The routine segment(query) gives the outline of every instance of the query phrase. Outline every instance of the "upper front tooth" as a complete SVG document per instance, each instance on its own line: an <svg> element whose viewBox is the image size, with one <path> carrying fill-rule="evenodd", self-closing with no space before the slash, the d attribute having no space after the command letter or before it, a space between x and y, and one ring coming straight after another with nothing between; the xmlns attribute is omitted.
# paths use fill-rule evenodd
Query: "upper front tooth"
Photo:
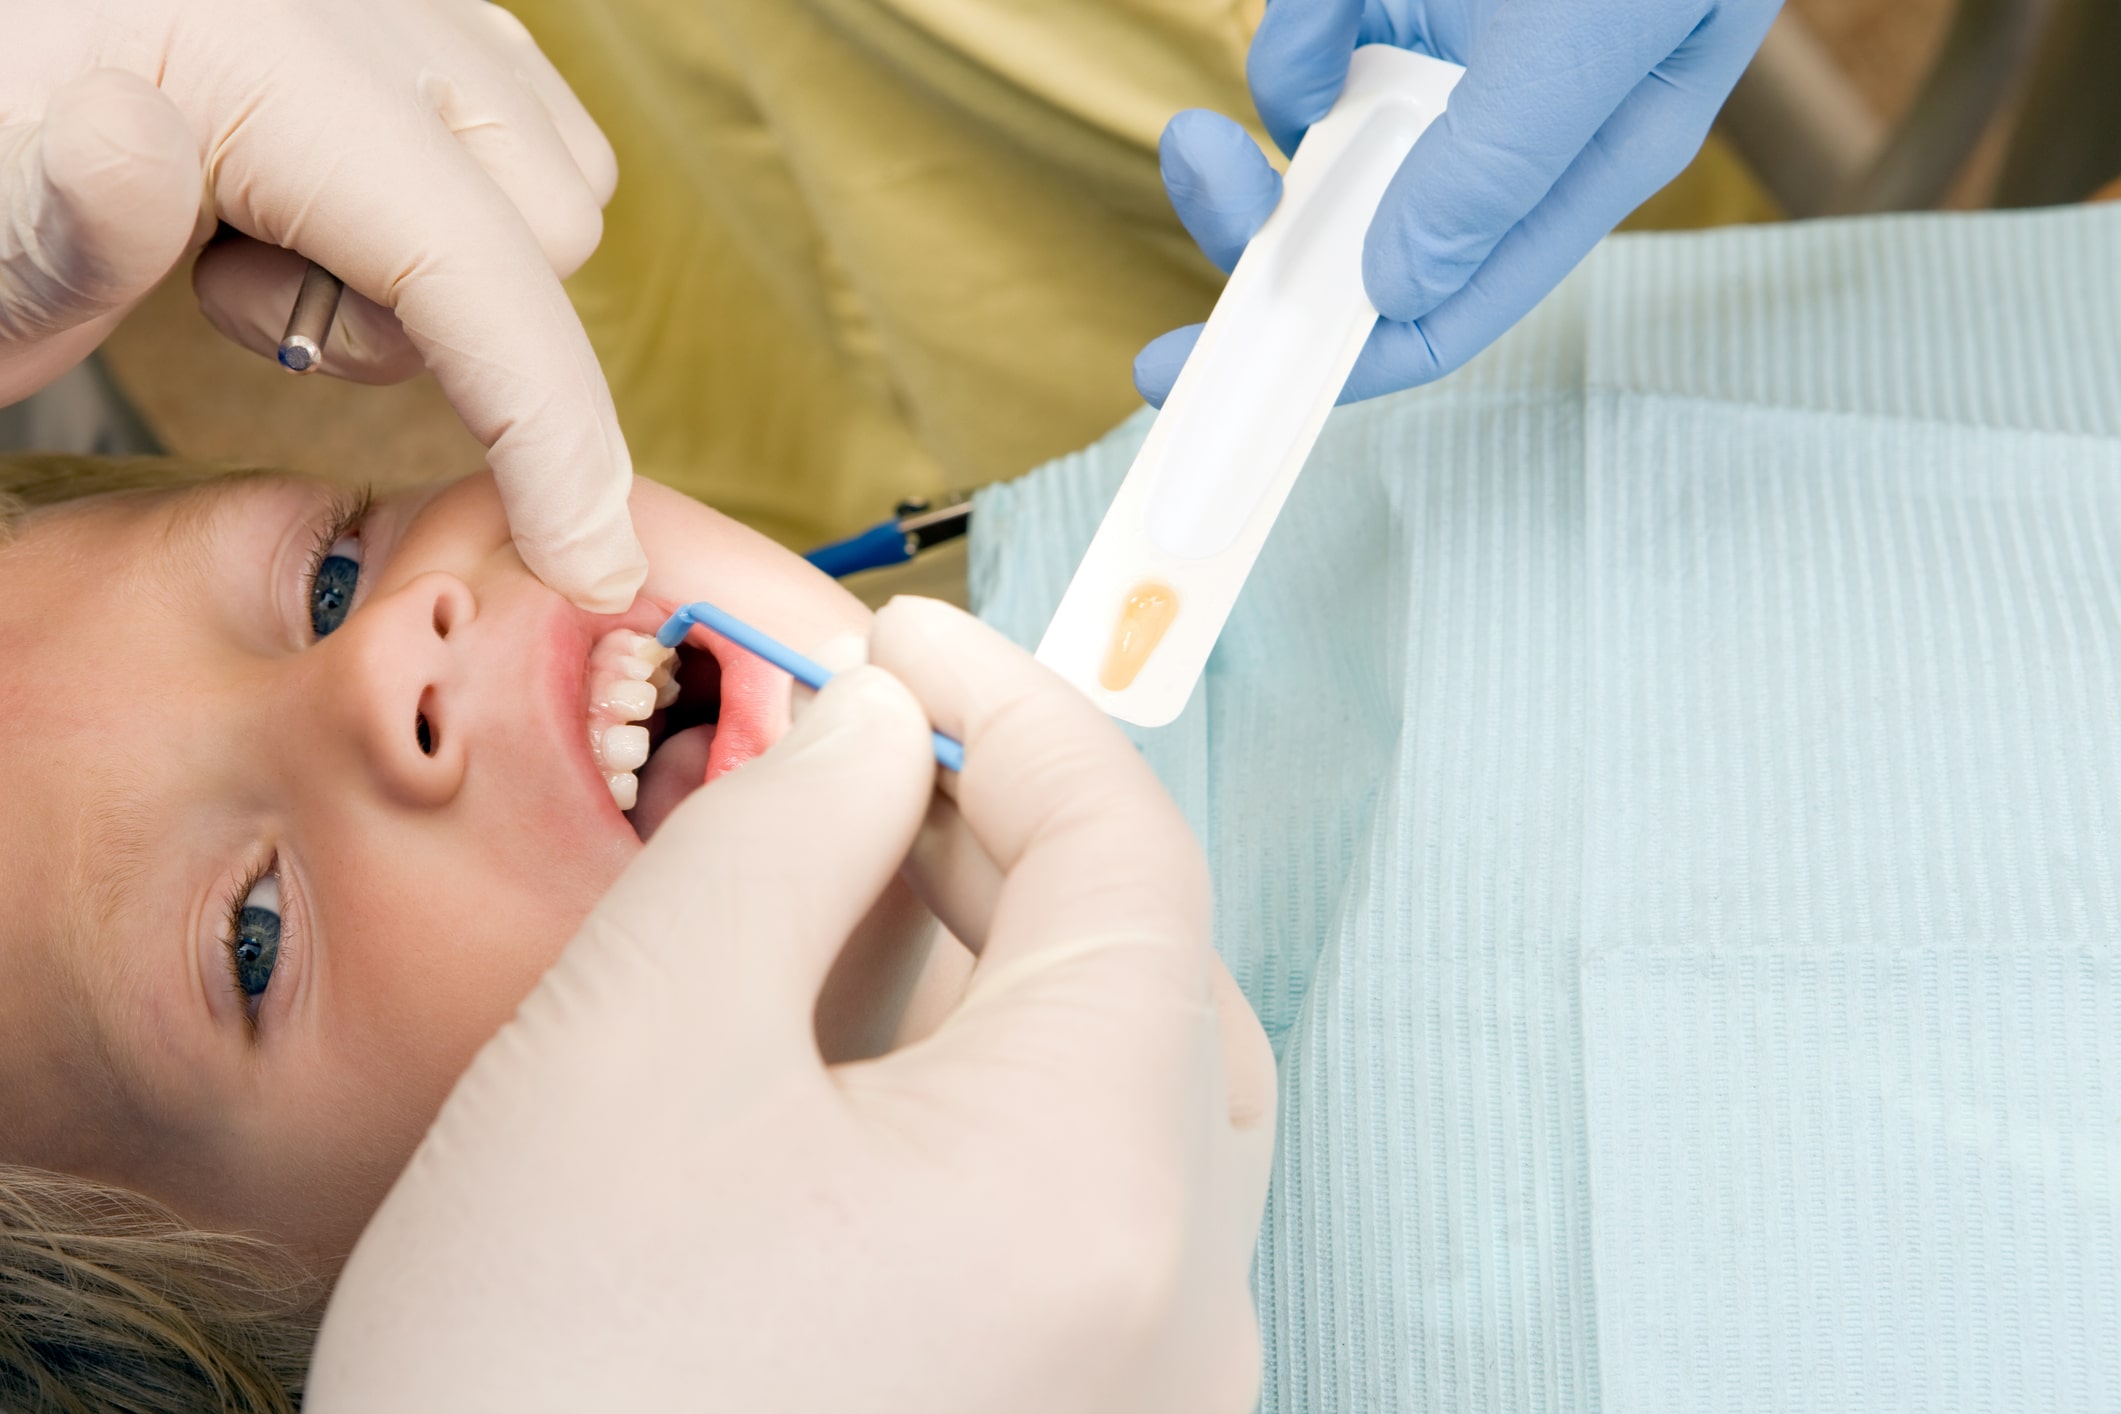
<svg viewBox="0 0 2121 1414"><path fill-rule="evenodd" d="M658 705L659 694L657 685L652 682L618 679L602 686L595 706L614 712L621 720L636 721L647 718Z"/></svg>

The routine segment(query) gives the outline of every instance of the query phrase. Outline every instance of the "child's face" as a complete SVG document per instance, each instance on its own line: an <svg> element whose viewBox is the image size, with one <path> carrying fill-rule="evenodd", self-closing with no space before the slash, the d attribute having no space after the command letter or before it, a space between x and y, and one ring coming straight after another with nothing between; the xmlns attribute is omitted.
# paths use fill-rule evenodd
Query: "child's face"
<svg viewBox="0 0 2121 1414"><path fill-rule="evenodd" d="M593 643L616 626L651 630L673 603L708 597L801 647L866 625L866 610L794 556L686 499L642 483L634 507L654 571L635 612L613 618L584 615L530 576L514 553L490 478L386 497L337 551L321 590L311 582L312 552L341 498L318 484L277 478L86 502L31 517L0 561L0 1076L0 1158L105 1178L160 1197L202 1224L268 1233L323 1261L345 1252L475 1050L502 1024L640 844L589 755L584 670ZM727 769L768 744L786 722L787 680L722 648L722 723L691 737L687 772ZM336 620L328 590L344 581L356 560L351 612ZM695 649L693 697L712 692L713 662Z"/></svg>

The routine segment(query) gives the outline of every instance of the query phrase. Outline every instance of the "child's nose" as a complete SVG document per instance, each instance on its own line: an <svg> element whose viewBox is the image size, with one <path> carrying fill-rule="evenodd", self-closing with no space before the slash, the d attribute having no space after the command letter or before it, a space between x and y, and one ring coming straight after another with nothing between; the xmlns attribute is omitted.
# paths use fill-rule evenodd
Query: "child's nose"
<svg viewBox="0 0 2121 1414"><path fill-rule="evenodd" d="M464 633L479 611L470 587L452 575L431 571L370 603L335 634L333 644L344 656L332 690L342 695L341 718L387 794L408 805L433 806L449 802L463 784L468 752L461 707L464 687Z"/></svg>

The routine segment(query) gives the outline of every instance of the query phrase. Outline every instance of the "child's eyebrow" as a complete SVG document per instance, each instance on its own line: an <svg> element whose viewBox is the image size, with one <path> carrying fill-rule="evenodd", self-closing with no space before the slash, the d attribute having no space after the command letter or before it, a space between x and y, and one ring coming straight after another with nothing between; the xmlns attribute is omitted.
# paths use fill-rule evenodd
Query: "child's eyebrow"
<svg viewBox="0 0 2121 1414"><path fill-rule="evenodd" d="M139 902L157 852L161 831L151 816L148 799L129 782L113 773L93 772L86 780L76 849L63 886L68 903L60 921L60 967L79 1004L72 1010L114 1093L137 1104L151 1094L154 1069L141 1044L154 1035L168 1040L173 967L179 979L192 950L189 938L169 939L156 932L140 949L123 946L119 938L124 918Z"/></svg>
<svg viewBox="0 0 2121 1414"><path fill-rule="evenodd" d="M160 533L167 554L153 583L161 608L180 612L193 598L207 591L226 559L215 552L227 549L221 542L231 516L242 509L246 496L269 490L276 483L299 481L291 475L266 471L247 470L230 472L177 490Z"/></svg>
<svg viewBox="0 0 2121 1414"><path fill-rule="evenodd" d="M165 546L174 554L195 560L207 554L213 547L213 539L221 520L241 492L257 489L275 478L272 473L253 471L234 471L179 489L171 505L169 519L164 529Z"/></svg>

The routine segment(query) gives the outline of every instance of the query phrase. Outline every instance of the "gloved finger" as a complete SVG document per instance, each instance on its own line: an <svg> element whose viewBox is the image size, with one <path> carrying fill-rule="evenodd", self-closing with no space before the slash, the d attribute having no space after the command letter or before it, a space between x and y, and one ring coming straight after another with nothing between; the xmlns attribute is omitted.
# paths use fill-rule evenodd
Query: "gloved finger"
<svg viewBox="0 0 2121 1414"><path fill-rule="evenodd" d="M1200 338L1205 324L1195 324L1171 331L1153 340L1137 354L1133 367L1134 383L1139 393L1150 405L1161 408L1175 383L1180 371Z"/></svg>
<svg viewBox="0 0 2121 1414"><path fill-rule="evenodd" d="M1280 0L1268 5L1247 56L1247 78L1256 106L1270 135L1285 154L1293 154L1305 131L1328 111L1343 89L1363 16L1364 0Z"/></svg>
<svg viewBox="0 0 2121 1414"><path fill-rule="evenodd" d="M905 688L877 669L855 668L830 682L779 742L746 767L691 795L673 812L592 913L549 979L553 991L625 1009L631 1026L667 1025L689 1050L687 1065L713 1066L709 1053L725 1054L750 1073L785 1065L817 1065L811 1024L821 986L850 935L893 879L921 822L934 775L927 721Z"/></svg>
<svg viewBox="0 0 2121 1414"><path fill-rule="evenodd" d="M483 3L472 12L475 22L498 36L515 67L515 75L540 102L598 206L608 205L618 180L617 160L609 141L520 20L499 4Z"/></svg>
<svg viewBox="0 0 2121 1414"><path fill-rule="evenodd" d="M956 802L974 836L1006 880L989 931L987 961L1003 961L1061 939L1094 935L1113 927L1158 936L1205 938L1204 869L1189 829L1162 786L1118 728L1057 676L993 629L939 601L900 597L877 613L871 637L871 661L905 681L939 729L964 741L967 761L957 783ZM1041 900L1035 913L1012 919L1011 910L1032 897Z"/></svg>
<svg viewBox="0 0 2121 1414"><path fill-rule="evenodd" d="M982 952L1004 877L966 825L953 800L940 792L931 799L927 818L911 852L913 883L922 900L949 932L976 955ZM1269 1153L1275 1105L1275 1061L1255 1013L1218 957L1214 962L1216 1003L1230 1079L1228 1091L1229 1121L1243 1130L1267 1130ZM1262 1167L1259 1188L1264 1194L1265 1174ZM1256 1231L1256 1212L1250 1226Z"/></svg>
<svg viewBox="0 0 2121 1414"><path fill-rule="evenodd" d="M969 830L1003 877L966 999L940 1030L991 1055L1068 1057L1055 1094L1071 1103L1126 1095L1127 1123L1166 1124L1202 1082L1197 1068L1215 1044L1208 972L1206 863L1175 805L1125 737L1079 693L985 624L936 601L900 598L876 615L871 658L906 681L939 729L959 736L967 750L956 799ZM1110 1007L1114 994L1126 997L1117 1025Z"/></svg>
<svg viewBox="0 0 2121 1414"><path fill-rule="evenodd" d="M203 183L197 145L179 110L149 82L126 72L105 69L84 74L55 90L39 122L0 127L0 210L10 214L11 237L0 241L0 401L10 401L57 376L94 346L87 332L60 348L44 345L51 336L90 325L98 337L171 269L199 227Z"/></svg>
<svg viewBox="0 0 2121 1414"><path fill-rule="evenodd" d="M215 183L223 219L267 243L293 249L325 266L355 290L391 310L473 435L487 446L516 547L532 572L583 607L612 613L629 603L646 570L627 507L632 471L607 385L578 318L524 216L431 115L403 102L378 104L354 66L321 64L263 97L242 144L225 149ZM290 96L307 86L325 111L373 111L379 129L350 144L316 132ZM333 179L288 190L289 180L327 166Z"/></svg>
<svg viewBox="0 0 2121 1414"><path fill-rule="evenodd" d="M949 932L977 956L983 951L1004 878L965 821L949 790L949 775L944 773L910 853L908 878L921 900Z"/></svg>
<svg viewBox="0 0 2121 1414"><path fill-rule="evenodd" d="M1522 0L1499 8L1475 42L1443 115L1422 134L1390 183L1366 237L1363 266L1366 289L1383 318L1403 322L1422 318L1462 288L1513 228L1539 205L1630 93L1685 40L1701 17L1699 4L1653 7L1635 22L1615 27L1605 0ZM1615 154L1630 167L1632 154Z"/></svg>
<svg viewBox="0 0 2121 1414"><path fill-rule="evenodd" d="M946 792L951 776L937 771L936 789L901 871L905 886L887 890L835 964L818 1004L817 1028L827 1063L882 1054L896 1034L919 975L905 964L927 959L936 919L953 932L952 921L967 919L963 899L980 896L980 884L995 887L995 867L969 838ZM870 639L864 634L838 634L808 651L809 660L835 677L870 662ZM789 709L799 720L818 695L796 682L789 694ZM914 915L924 926L912 930ZM938 889L934 880L949 880Z"/></svg>
<svg viewBox="0 0 2121 1414"><path fill-rule="evenodd" d="M1417 322L1379 321L1339 400L1349 403L1429 382L1461 366L1522 319L1627 213L1672 178L1698 149L1718 105L1654 79L1628 97L1544 199L1509 232L1462 288Z"/></svg>
<svg viewBox="0 0 2121 1414"><path fill-rule="evenodd" d="M602 206L537 94L513 76L480 71L489 68L484 50L462 56L456 75L438 69L422 77L421 96L436 116L514 205L536 236L553 271L563 278L580 268L602 239Z"/></svg>
<svg viewBox="0 0 2121 1414"><path fill-rule="evenodd" d="M868 663L868 639L865 633L849 632L835 635L805 650L807 656L830 675L837 675ZM791 716L799 718L816 696L815 691L802 682L792 682L791 687ZM695 625L687 637L693 642L704 643L706 631Z"/></svg>
<svg viewBox="0 0 2121 1414"><path fill-rule="evenodd" d="M231 231L212 241L193 264L192 283L203 312L216 329L236 343L270 359L276 356L300 282L310 263L302 256ZM363 384L393 384L423 373L424 364L393 313L357 292L345 291L324 345L321 373Z"/></svg>
<svg viewBox="0 0 2121 1414"><path fill-rule="evenodd" d="M1233 269L1248 242L1272 212L1280 199L1282 180L1241 125L1213 111L1196 109L1180 112L1165 127L1159 143L1161 173L1174 208L1182 223L1209 260L1227 274Z"/></svg>
<svg viewBox="0 0 2121 1414"><path fill-rule="evenodd" d="M894 1044L938 937L935 919L901 874L889 879L866 915L852 927L820 988L812 1019L820 1059L829 1066L883 1056Z"/></svg>
<svg viewBox="0 0 2121 1414"><path fill-rule="evenodd" d="M919 900L939 922L975 954L981 950L1001 881L1000 873L971 834L954 802L955 774L938 771L935 790L909 853L904 874ZM844 633L809 649L808 657L835 676L869 662L868 636ZM791 711L799 720L817 695L800 682L792 686Z"/></svg>

